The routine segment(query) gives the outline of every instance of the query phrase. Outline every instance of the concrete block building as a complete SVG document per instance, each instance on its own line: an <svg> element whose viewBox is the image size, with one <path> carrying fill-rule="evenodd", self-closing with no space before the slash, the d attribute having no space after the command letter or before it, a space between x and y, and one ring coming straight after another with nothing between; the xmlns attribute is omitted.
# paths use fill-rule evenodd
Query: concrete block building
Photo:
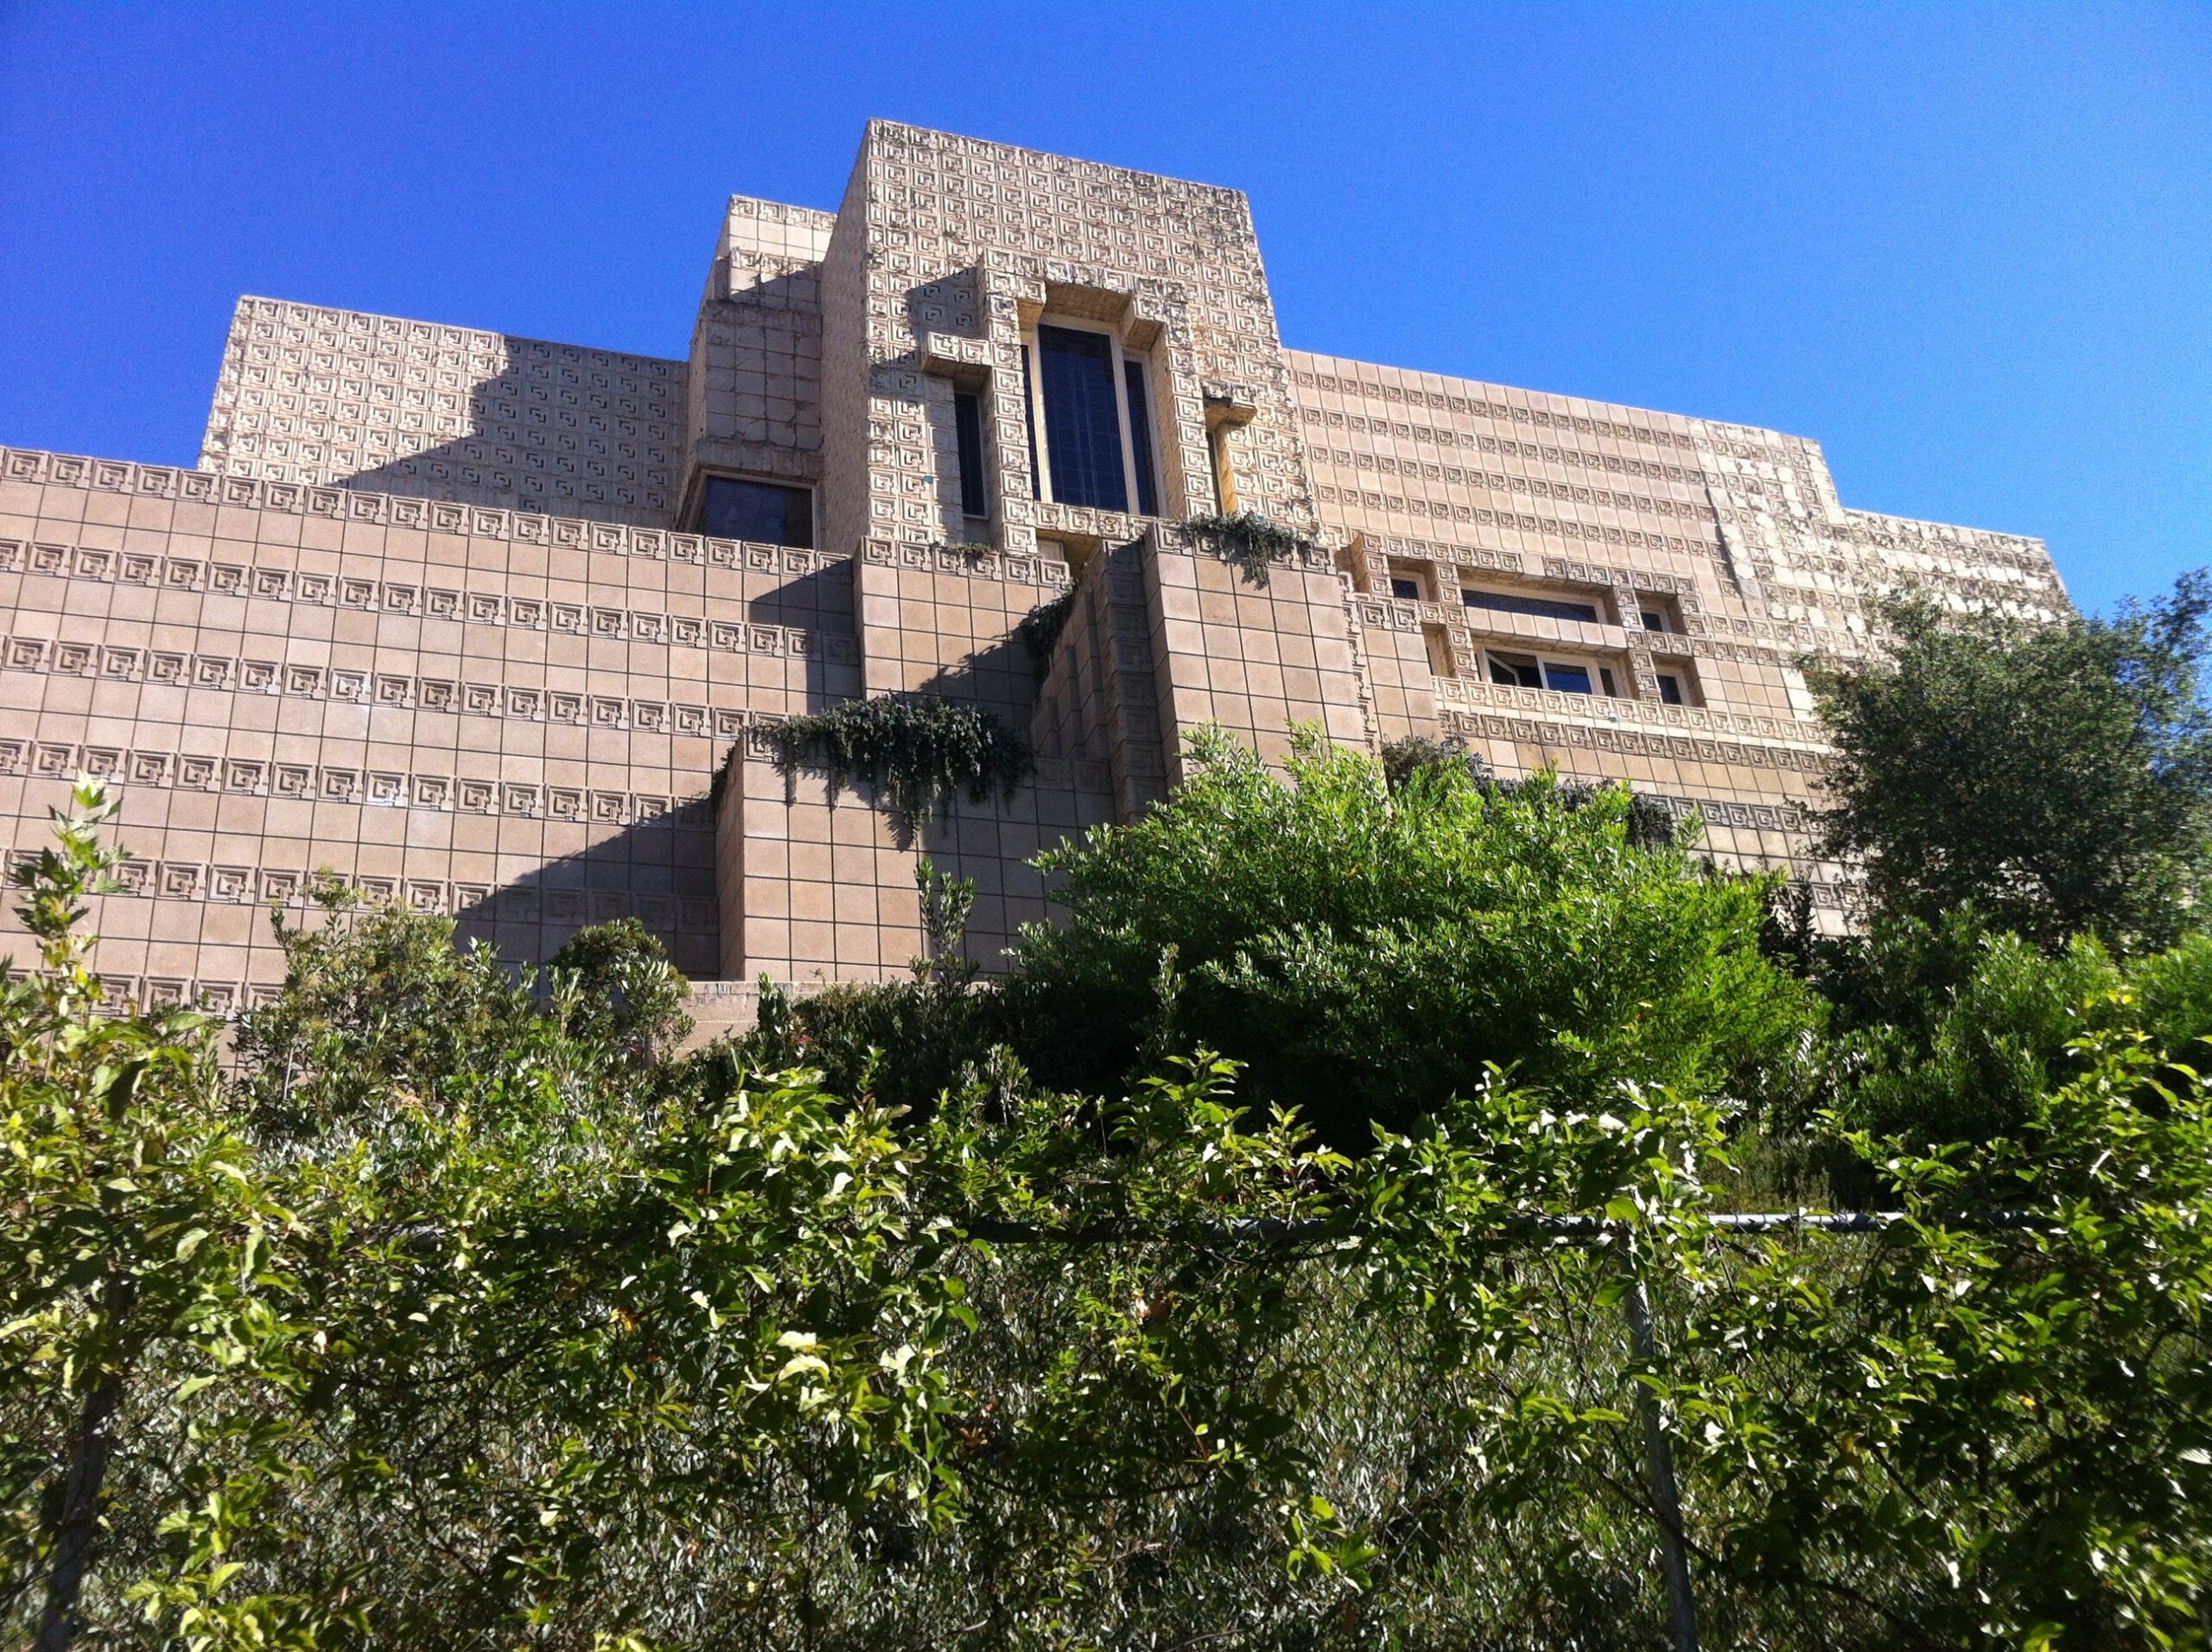
<svg viewBox="0 0 2212 1652"><path fill-rule="evenodd" d="M197 469L0 448L0 848L31 854L79 770L113 777L137 861L98 915L113 996L235 1008L269 991L279 967L267 913L325 868L534 961L588 923L637 916L696 980L702 1021L742 1015L748 982L869 979L899 972L920 945L915 856L977 881L969 948L986 963L1047 904L1032 855L1090 824L1132 819L1175 783L1185 734L1214 722L1274 756L1301 723L1368 751L1405 735L1462 736L1498 771L1618 778L1700 815L1720 862L1793 868L1834 908L1839 874L1809 861L1804 811L1825 756L1797 660L1865 648L1869 603L1897 587L2049 615L2066 600L2039 541L1847 509L1811 439L1295 351L1281 343L1248 201L1236 192L887 123L871 124L836 213L734 198L718 230L687 358L663 360L250 295L237 306ZM1032 742L1038 773L1020 791L914 825L770 761L773 724L845 700L906 692L986 707ZM1264 569L1183 524L1244 511L1290 531L1302 548ZM1024 619L1065 598L1056 644L1039 664L1016 640Z"/></svg>

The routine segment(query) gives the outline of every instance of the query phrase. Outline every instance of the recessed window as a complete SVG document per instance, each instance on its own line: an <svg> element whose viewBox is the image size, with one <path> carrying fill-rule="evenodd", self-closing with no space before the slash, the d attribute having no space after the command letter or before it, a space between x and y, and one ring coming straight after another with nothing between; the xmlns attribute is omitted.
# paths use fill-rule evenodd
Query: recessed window
<svg viewBox="0 0 2212 1652"><path fill-rule="evenodd" d="M1035 381L1033 348L1025 342L1021 353L1023 372L1023 393L1033 499L1042 499L1043 478L1037 429Z"/></svg>
<svg viewBox="0 0 2212 1652"><path fill-rule="evenodd" d="M1490 681L1503 685L1589 696L1620 697L1615 673L1611 666L1589 662L1548 658L1488 651L1485 655Z"/></svg>
<svg viewBox="0 0 2212 1652"><path fill-rule="evenodd" d="M1044 436L1049 453L1049 475L1052 499L1064 504L1120 511L1128 510L1128 497L1121 435L1121 412L1113 366L1113 339L1107 334L1042 325L1037 330L1042 394Z"/></svg>
<svg viewBox="0 0 2212 1652"><path fill-rule="evenodd" d="M1663 632L1669 630L1664 613L1654 609L1643 609L1641 613L1643 626L1646 630Z"/></svg>
<svg viewBox="0 0 2212 1652"><path fill-rule="evenodd" d="M1131 434L1131 454L1136 486L1139 513L1147 516L1160 515L1151 441L1153 425L1144 365L1138 359L1124 356L1123 370L1128 423Z"/></svg>
<svg viewBox="0 0 2212 1652"><path fill-rule="evenodd" d="M984 458L983 428L981 396L971 391L957 391L953 399L963 514L971 518L986 518L989 515Z"/></svg>
<svg viewBox="0 0 2212 1652"><path fill-rule="evenodd" d="M803 548L813 545L811 496L810 490L712 476L706 480L702 495L697 531L712 537Z"/></svg>
<svg viewBox="0 0 2212 1652"><path fill-rule="evenodd" d="M1162 505L1154 444L1153 402L1145 359L1125 350L1114 334L1085 327L1042 323L1023 353L1036 496L1058 503L1157 516Z"/></svg>
<svg viewBox="0 0 2212 1652"><path fill-rule="evenodd" d="M1422 627L1424 641L1433 676L1441 678L1449 678L1457 675L1448 636L1441 626L1428 624Z"/></svg>
<svg viewBox="0 0 2212 1652"><path fill-rule="evenodd" d="M1593 604L1520 594L1462 588L1462 600L1465 607L1494 612L1593 623L1599 622L1599 610Z"/></svg>
<svg viewBox="0 0 2212 1652"><path fill-rule="evenodd" d="M1390 594L1395 600L1408 601L1421 601L1421 592L1418 581L1413 579L1401 576L1393 576L1390 581Z"/></svg>
<svg viewBox="0 0 2212 1652"><path fill-rule="evenodd" d="M1679 706L1688 703L1682 680L1674 673L1660 672L1656 677L1660 698L1663 703Z"/></svg>
<svg viewBox="0 0 2212 1652"><path fill-rule="evenodd" d="M1487 657L1490 677L1493 683L1540 689L1544 685L1540 662L1531 658L1491 652Z"/></svg>

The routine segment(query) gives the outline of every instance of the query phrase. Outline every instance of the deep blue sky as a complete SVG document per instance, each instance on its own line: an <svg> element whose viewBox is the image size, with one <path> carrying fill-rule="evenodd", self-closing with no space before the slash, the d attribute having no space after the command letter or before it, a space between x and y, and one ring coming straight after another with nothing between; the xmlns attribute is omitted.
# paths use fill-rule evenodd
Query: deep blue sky
<svg viewBox="0 0 2212 1652"><path fill-rule="evenodd" d="M671 356L683 353L723 196L735 191L833 208L871 113L1244 188L1252 196L1287 341L1312 349L1762 425L1820 438L1850 505L2045 536L2077 600L2098 607L2212 558L2212 7L1325 8L1296 4L698 9L427 6L60 6L0 0L0 442L190 465L232 301L242 290Z"/></svg>

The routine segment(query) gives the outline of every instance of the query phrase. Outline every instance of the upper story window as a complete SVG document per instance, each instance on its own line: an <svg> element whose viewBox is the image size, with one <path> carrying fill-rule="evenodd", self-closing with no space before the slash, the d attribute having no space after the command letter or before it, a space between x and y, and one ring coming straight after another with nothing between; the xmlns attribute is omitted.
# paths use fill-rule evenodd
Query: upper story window
<svg viewBox="0 0 2212 1652"><path fill-rule="evenodd" d="M1460 592L1465 607L1495 612L1599 624L1602 616L1593 603L1516 593L1490 591L1466 588Z"/></svg>
<svg viewBox="0 0 2212 1652"><path fill-rule="evenodd" d="M955 392L955 423L963 515L978 519L989 515L984 450L983 423L980 394L963 391Z"/></svg>
<svg viewBox="0 0 2212 1652"><path fill-rule="evenodd" d="M803 548L813 546L811 490L720 477L709 477L702 489L696 531L711 537Z"/></svg>
<svg viewBox="0 0 2212 1652"><path fill-rule="evenodd" d="M1583 695L1601 695L1620 698L1615 673L1611 666L1584 661L1533 657L1486 650L1486 664L1491 681L1503 685Z"/></svg>
<svg viewBox="0 0 2212 1652"><path fill-rule="evenodd" d="M1027 375L1031 406L1029 431L1041 497L1065 504L1120 511L1158 514L1159 505L1151 406L1144 361L1125 352L1113 332L1042 322L1036 327L1033 369Z"/></svg>

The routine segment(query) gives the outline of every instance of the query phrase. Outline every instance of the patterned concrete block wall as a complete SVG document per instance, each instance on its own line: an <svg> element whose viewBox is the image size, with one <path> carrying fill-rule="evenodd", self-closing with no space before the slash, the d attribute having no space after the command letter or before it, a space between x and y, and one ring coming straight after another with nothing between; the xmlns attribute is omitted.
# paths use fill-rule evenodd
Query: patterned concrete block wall
<svg viewBox="0 0 2212 1652"><path fill-rule="evenodd" d="M725 908L722 975L747 981L761 975L804 988L823 981L897 977L925 950L914 870L924 855L941 874L972 880L977 892L964 942L966 955L988 970L999 968L1023 924L1047 918L1045 880L1029 862L1044 849L1111 817L1097 772L1051 759L1011 799L957 797L947 810L917 823L896 822L861 791L832 792L821 774L783 772L765 740L755 735L734 766L719 808L720 853L747 893L740 912Z"/></svg>
<svg viewBox="0 0 2212 1652"><path fill-rule="evenodd" d="M1796 436L1284 350L1247 200L1237 192L876 121L834 213L734 196L724 210L684 362L251 297L239 302L196 472L0 449L0 849L31 854L78 769L117 777L138 866L99 914L118 994L235 1004L268 988L276 963L264 913L324 868L459 922L518 962L543 958L582 924L634 913L666 938L712 1023L749 1013L753 975L803 983L899 974L920 944L912 869L922 852L979 886L970 948L982 963L1046 906L1031 855L1072 830L1136 817L1176 780L1185 736L1216 722L1275 758L1300 722L1367 751L1409 735L1464 737L1499 772L1623 779L1704 819L1714 858L1813 878L1834 917L1844 871L1811 861L1805 822L1827 756L1799 666L1806 653L1863 654L1873 603L1895 588L2046 616L2067 600L2040 542L1847 509L1815 443ZM1011 805L968 804L907 835L879 810L764 760L775 721L882 693L934 693L984 707L1032 737L1040 769ZM1052 500L1033 460L1024 347L1041 322L1101 331L1146 372L1157 516ZM745 544L688 532L715 476L811 488L810 546ZM1230 507L1268 517L1307 546L1262 575L1181 524ZM963 496L956 407L977 397L984 510ZM1064 600L1066 618L1041 675L1017 635L1026 617Z"/></svg>
<svg viewBox="0 0 2212 1652"><path fill-rule="evenodd" d="M1167 533L1145 566L1164 721L1177 731L1217 723L1273 760L1287 753L1294 728L1317 725L1332 742L1372 751L1379 748L1354 643L1345 578L1320 550L1294 555L1262 571L1189 544L1179 531ZM1179 743L1168 753L1171 778L1179 778Z"/></svg>
<svg viewBox="0 0 2212 1652"><path fill-rule="evenodd" d="M914 691L981 706L1018 730L1028 726L1037 682L1033 660L1014 635L1026 616L1064 591L1070 577L1065 563L1047 556L1000 554L987 548L931 546L869 539L855 562L861 644L868 695Z"/></svg>
<svg viewBox="0 0 2212 1652"><path fill-rule="evenodd" d="M1293 352L1288 354L1322 516L1344 538L1383 734L1459 734L1509 776L1549 766L1579 778L1624 778L1706 817L1707 843L1724 864L1788 867L1834 910L1843 873L1809 860L1805 816L1825 751L1797 661L1815 650L1847 658L1865 654L1872 603L1908 586L1957 606L1993 603L2035 618L2063 612L2066 599L2038 540L1910 523L1843 509L1816 442L1755 429ZM1492 682L1485 656L1496 650L1612 663L1624 695L1605 699ZM1586 602L1599 615L1594 622L1485 609L1460 600L1468 588ZM1686 704L1661 703L1659 673L1682 685Z"/></svg>
<svg viewBox="0 0 2212 1652"><path fill-rule="evenodd" d="M692 337L688 374L688 480L693 486L709 473L814 485L822 480L821 364L822 346L821 264L836 218L830 214L737 195L728 204Z"/></svg>
<svg viewBox="0 0 2212 1652"><path fill-rule="evenodd" d="M0 702L16 714L0 737L0 832L13 855L34 851L78 769L113 776L122 787L124 836L141 857L132 898L105 902L105 966L118 980L232 1003L276 971L264 902L300 900L310 877L326 869L428 911L449 912L515 959L543 958L582 924L634 914L666 940L682 968L713 976L721 961L709 787L715 766L753 721L815 709L861 691L847 557L609 524L14 450L0 450Z"/></svg>
<svg viewBox="0 0 2212 1652"><path fill-rule="evenodd" d="M684 363L248 295L240 299L226 346L198 467L224 474L328 486L652 526L666 525L677 507L683 474L686 368Z"/></svg>

